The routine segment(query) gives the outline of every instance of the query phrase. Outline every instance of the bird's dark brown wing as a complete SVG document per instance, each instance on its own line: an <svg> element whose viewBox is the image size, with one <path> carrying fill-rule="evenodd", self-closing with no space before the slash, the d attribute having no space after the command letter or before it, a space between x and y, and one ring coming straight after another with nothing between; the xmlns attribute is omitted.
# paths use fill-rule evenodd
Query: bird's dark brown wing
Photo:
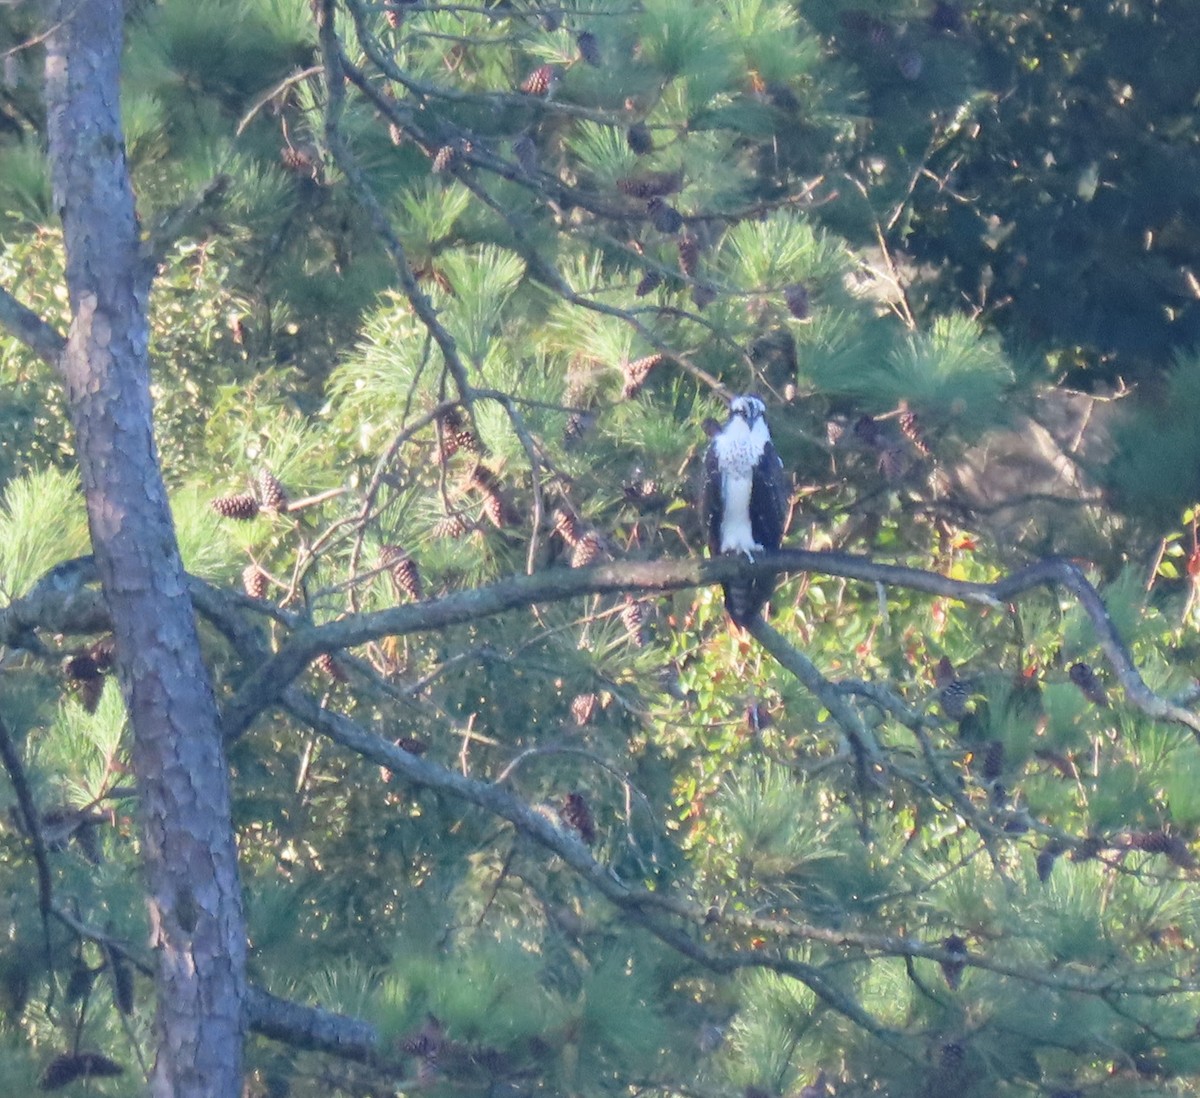
<svg viewBox="0 0 1200 1098"><path fill-rule="evenodd" d="M722 481L715 446L710 445L705 453L701 498L701 514L710 553L715 557L720 551L720 526L724 505L722 490Z"/></svg>
<svg viewBox="0 0 1200 1098"><path fill-rule="evenodd" d="M752 529L755 540L767 550L779 549L781 543L787 515L787 492L784 480L782 463L772 443L768 442L754 470L752 483L750 504Z"/></svg>

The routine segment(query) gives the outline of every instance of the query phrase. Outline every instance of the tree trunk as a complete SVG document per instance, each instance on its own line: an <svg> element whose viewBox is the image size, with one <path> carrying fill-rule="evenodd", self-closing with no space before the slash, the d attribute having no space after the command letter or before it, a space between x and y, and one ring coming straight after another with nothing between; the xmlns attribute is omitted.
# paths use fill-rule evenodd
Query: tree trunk
<svg viewBox="0 0 1200 1098"><path fill-rule="evenodd" d="M54 195L64 226L72 323L61 365L73 419L93 546L116 637L118 669L132 728L153 942L158 952L157 1055L152 1087L155 1096L240 1097L245 988L245 931L230 808L229 781L220 738L218 712L201 651L153 438L149 388L147 303L151 273L139 254L139 230L120 128L119 97L123 10L122 0L66 0L58 6L58 24L47 45L47 100Z"/></svg>

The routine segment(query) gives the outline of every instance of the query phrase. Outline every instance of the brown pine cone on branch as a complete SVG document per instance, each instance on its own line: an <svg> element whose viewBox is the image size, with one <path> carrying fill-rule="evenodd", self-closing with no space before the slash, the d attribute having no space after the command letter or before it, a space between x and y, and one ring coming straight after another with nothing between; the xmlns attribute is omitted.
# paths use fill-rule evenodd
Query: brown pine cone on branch
<svg viewBox="0 0 1200 1098"><path fill-rule="evenodd" d="M257 479L257 494L262 509L271 512L279 512L286 511L288 507L288 498L285 490L280 482L269 469L264 468L259 471Z"/></svg>
<svg viewBox="0 0 1200 1098"><path fill-rule="evenodd" d="M404 594L413 601L420 601L423 596L423 589L418 567L406 551L397 545L388 544L381 547L379 557L380 565L389 572L397 598Z"/></svg>
<svg viewBox="0 0 1200 1098"><path fill-rule="evenodd" d="M596 840L596 827L591 809L583 795L577 792L571 792L565 796L559 810L559 814L565 825L574 830L585 844L590 845Z"/></svg>
<svg viewBox="0 0 1200 1098"><path fill-rule="evenodd" d="M253 494L240 494L214 498L211 503L214 510L223 517L240 521L245 521L255 518L260 510L259 502Z"/></svg>

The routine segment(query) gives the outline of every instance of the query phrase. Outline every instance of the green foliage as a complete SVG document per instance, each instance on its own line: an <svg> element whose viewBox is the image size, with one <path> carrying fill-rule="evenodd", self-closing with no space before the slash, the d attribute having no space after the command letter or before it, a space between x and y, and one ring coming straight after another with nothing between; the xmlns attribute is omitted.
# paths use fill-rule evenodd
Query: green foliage
<svg viewBox="0 0 1200 1098"><path fill-rule="evenodd" d="M50 468L42 472L8 482L0 505L0 583L8 601L26 592L41 575L55 564L85 553L88 545L82 496L76 476Z"/></svg>
<svg viewBox="0 0 1200 1098"><path fill-rule="evenodd" d="M1094 55L1103 28L1133 28L1138 51L1158 38L1148 16L1113 9L1083 18L1047 3L971 11L947 4L657 0L628 10L341 8L334 24L354 68L334 120L313 18L301 0L165 2L131 14L123 119L148 242L220 172L224 183L162 248L151 299L152 371L160 452L187 569L225 591L266 584L227 612L273 650L297 629L418 601L396 552L420 573L420 601L581 563L581 546L619 563L699 555L705 539L695 501L707 417L723 417L720 390L762 392L794 504L788 546L818 545L983 584L1025 564L1053 534L1034 508L1042 489L1019 463L997 496L975 491L965 469L1008 468L1002 427L1038 440L1050 373L1113 374L1133 351L1097 334L1137 259L1130 320L1151 276L1184 280L1184 170L1131 178L1148 127L1127 125L1143 96L1163 105L1161 140L1183 157L1193 106L1158 64L1110 81ZM770 621L828 683L820 698L725 618L719 590L591 596L368 641L300 674L295 689L448 773L514 794L570 835L569 795L581 797L594 826L595 874L655 896L625 909L504 817L370 763L280 708L228 746L251 935L251 978L276 993L370 1020L380 1030L379 1062L352 1067L276 1044L255 1046L253 1091L307 1095L386 1093L798 1093L823 1073L835 1094L1182 1093L1199 1075L1190 959L1200 931L1192 853L1200 828L1195 739L1133 708L1075 600L1043 588L987 608L815 573L781 580ZM1111 450L1063 444L1050 460L1081 475L1068 505L1096 535L1088 572L1151 690L1195 701L1195 423L1200 359L1184 350L1158 384L1117 404ZM124 703L110 669L93 697L77 674L100 637L47 634L47 654L5 652L0 700L46 826L52 887L64 911L144 956ZM0 887L11 899L0 949L1 1077L24 1094L47 1059L82 1033L131 1067L106 1093L134 1093L132 1039L149 1049L153 1001L140 976L133 1013L119 1013L98 941L56 925L47 960L27 839L15 824L0 833ZM9 602L88 543L61 391L28 349L0 340L0 591ZM0 139L1 284L63 332L69 327L37 115L13 107ZM202 619L203 645L222 703L254 673L226 619ZM1146 347L1182 343L1194 307L1171 294L1169 322L1146 322ZM952 717L936 679L943 657L965 684L967 714ZM1163 217L1135 217L1112 202L1162 188ZM259 513L240 522L213 509L214 498L251 493ZM544 62L562 69L553 97L517 89ZM934 954L954 935L972 955L959 980ZM1106 134L1078 114L1079 95L1121 131ZM1106 697L1088 696L1070 668L1093 667ZM409 297L394 267L398 241L420 295ZM267 506L261 471L283 483L287 505ZM95 970L88 995L64 994L79 966ZM1029 516L1019 536L993 532L1005 513ZM1144 348L1133 355L1144 378L1167 359ZM355 159L337 162L330 120ZM418 1049L435 1033L441 1062Z"/></svg>
<svg viewBox="0 0 1200 1098"><path fill-rule="evenodd" d="M1165 378L1165 393L1146 407L1133 409L1116 430L1114 439L1119 457L1107 467L1106 479L1118 496L1124 508L1162 528L1167 526L1186 505L1200 494L1200 484L1193 472L1200 460L1200 450L1190 426L1193 414L1200 406L1200 357L1189 354L1179 356ZM1173 475L1163 475L1169 467Z"/></svg>

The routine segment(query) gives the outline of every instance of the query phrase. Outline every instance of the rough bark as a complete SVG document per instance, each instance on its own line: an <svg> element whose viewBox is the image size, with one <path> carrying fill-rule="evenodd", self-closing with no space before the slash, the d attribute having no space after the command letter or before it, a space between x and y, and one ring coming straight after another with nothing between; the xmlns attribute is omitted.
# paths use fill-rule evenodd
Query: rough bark
<svg viewBox="0 0 1200 1098"><path fill-rule="evenodd" d="M47 45L47 100L54 195L64 226L72 323L60 366L69 398L96 562L117 640L117 665L133 732L133 761L138 781L147 893L157 957L158 1053L151 1087L155 1096L233 1098L240 1095L245 987L245 931L230 810L229 780L220 741L218 713L201 650L153 439L149 388L147 303L150 274L139 253L139 232L118 117L123 10L122 0L66 0L57 10L58 25Z"/></svg>

